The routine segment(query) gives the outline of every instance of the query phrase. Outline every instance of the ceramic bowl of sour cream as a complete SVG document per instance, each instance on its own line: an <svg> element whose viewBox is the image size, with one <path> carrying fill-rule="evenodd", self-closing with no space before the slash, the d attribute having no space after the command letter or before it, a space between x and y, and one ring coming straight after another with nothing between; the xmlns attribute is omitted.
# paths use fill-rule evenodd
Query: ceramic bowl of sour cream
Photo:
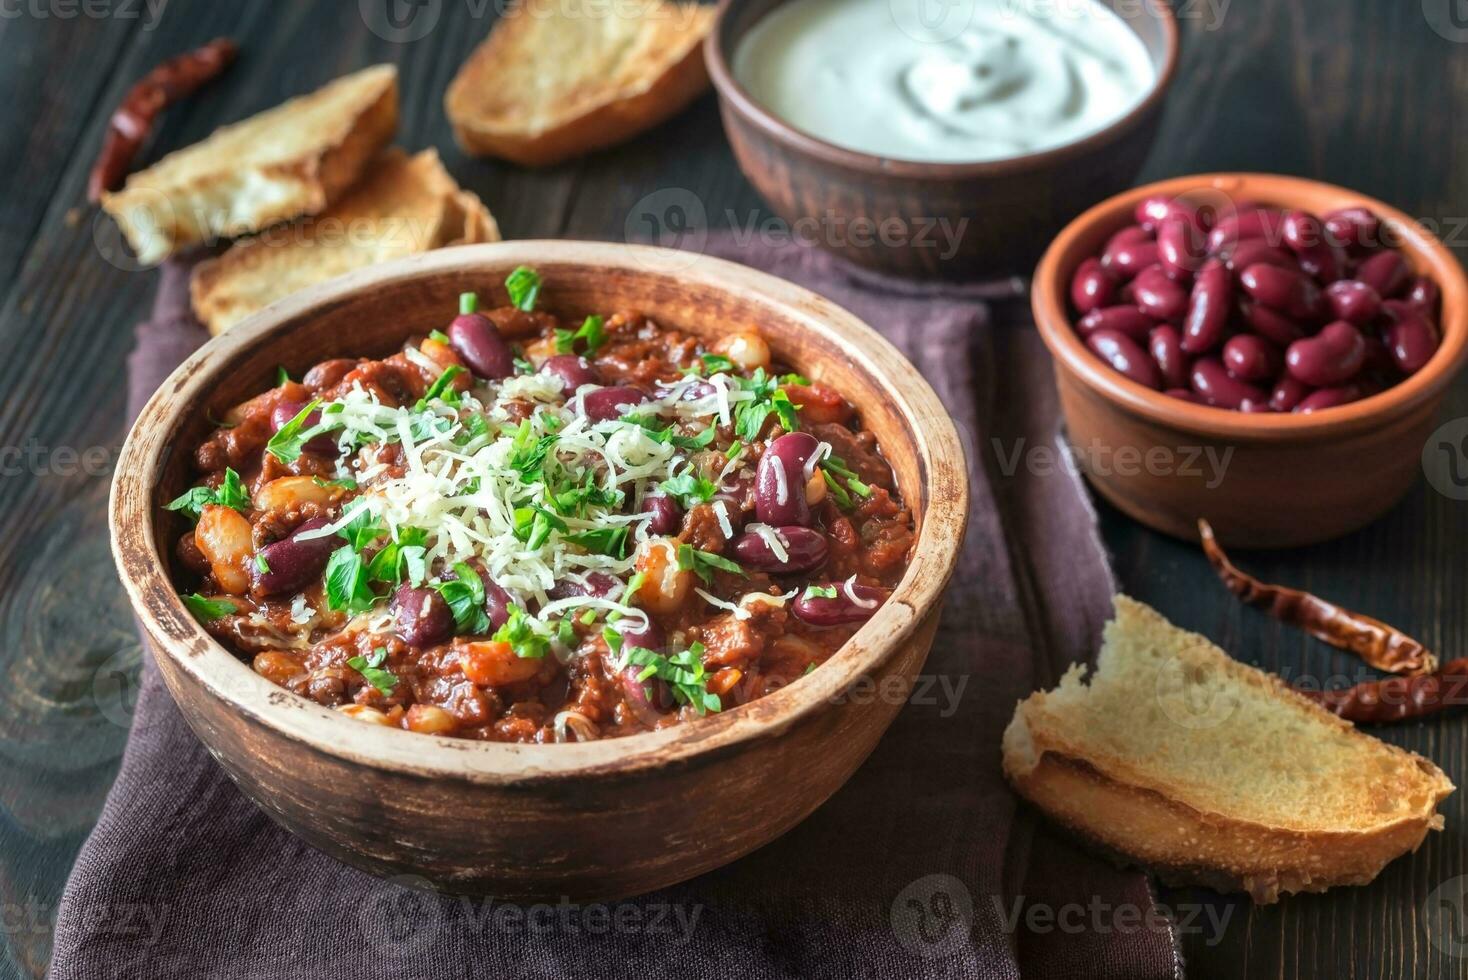
<svg viewBox="0 0 1468 980"><path fill-rule="evenodd" d="M1079 212L1131 183L1150 148L1177 59L1177 25L1168 5L1155 0L725 0L705 48L727 132L743 171L802 244L824 247L864 266L905 275L962 279L1028 271L1053 234Z"/></svg>

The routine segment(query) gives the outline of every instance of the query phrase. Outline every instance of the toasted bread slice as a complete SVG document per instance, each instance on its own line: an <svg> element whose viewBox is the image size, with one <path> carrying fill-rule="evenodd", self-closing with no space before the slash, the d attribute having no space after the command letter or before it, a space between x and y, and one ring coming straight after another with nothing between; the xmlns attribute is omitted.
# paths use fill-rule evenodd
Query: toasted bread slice
<svg viewBox="0 0 1468 980"><path fill-rule="evenodd" d="M398 123L397 68L381 64L338 79L312 93L220 129L201 142L168 155L149 168L131 175L120 192L102 195L102 207L116 219L140 261L149 264L199 244L253 232L301 215L320 213L357 180L366 164L390 141Z"/></svg>
<svg viewBox="0 0 1468 980"><path fill-rule="evenodd" d="M714 19L714 7L650 0L631 12L623 5L584 0L527 0L511 8L465 63L445 94L445 108L459 142L468 153L500 157L529 166L547 165L623 141L680 111L709 84L700 46Z"/></svg>
<svg viewBox="0 0 1468 980"><path fill-rule="evenodd" d="M403 151L391 147L375 161L368 175L338 202L322 214L277 227L236 243L221 255L196 266L191 282L191 296L195 314L216 335L268 304L302 288L364 266L449 245L499 240L500 234L493 217L474 194L460 189L431 148L409 158Z"/></svg>
<svg viewBox="0 0 1468 980"><path fill-rule="evenodd" d="M1428 831L1444 825L1435 807L1455 788L1445 775L1425 758L1376 740L1289 690L1279 679L1232 659L1203 637L1181 630L1141 603L1119 595L1094 674L1086 685L1080 665L1069 670L1054 691L1036 693L1020 703L1003 739L1003 769L1017 791L1053 818L1106 849L1157 871L1165 880L1247 892L1261 904L1288 893L1370 882L1387 862L1419 846Z"/></svg>

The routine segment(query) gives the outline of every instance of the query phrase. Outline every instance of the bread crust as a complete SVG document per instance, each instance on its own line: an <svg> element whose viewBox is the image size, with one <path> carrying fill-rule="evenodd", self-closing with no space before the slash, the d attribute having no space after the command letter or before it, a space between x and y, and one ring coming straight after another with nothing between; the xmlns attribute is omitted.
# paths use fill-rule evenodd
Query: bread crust
<svg viewBox="0 0 1468 980"><path fill-rule="evenodd" d="M674 43L673 56L666 64L648 64L649 73L638 78L634 85L607 85L597 89L565 92L564 110L544 126L527 126L522 119L488 117L475 102L475 90L494 85L505 60L530 58L530 15L521 8L503 18L465 63L445 93L445 109L458 143L467 153L502 158L529 167L546 166L618 144L680 112L708 88L709 80L702 53L702 41L713 21L713 8L690 9L680 4L691 24L682 33L665 32Z"/></svg>
<svg viewBox="0 0 1468 980"><path fill-rule="evenodd" d="M1090 761L1045 746L1028 727L1022 705L1005 733L1003 764L1006 776L1019 794L1083 839L1100 846L1123 863L1145 866L1169 884L1200 884L1221 891L1243 891L1261 905L1276 902L1282 894L1323 891L1331 886L1369 884L1388 862L1419 847L1429 830L1442 829L1442 817L1435 812L1436 804L1453 791L1450 782L1427 761L1416 757L1415 764L1441 780L1429 804L1418 814L1366 832L1306 832L1289 830L1195 809L1155 790L1117 780ZM1026 738L1035 743L1039 758L1031 764L1016 744Z"/></svg>
<svg viewBox="0 0 1468 980"><path fill-rule="evenodd" d="M435 150L426 150L410 158L398 148L388 148L371 163L364 178L330 208L320 214L235 243L221 255L196 265L189 285L194 314L216 335L268 304L306 286L379 261L453 245L500 240L500 233L494 218L474 193L462 190L442 166Z"/></svg>
<svg viewBox="0 0 1468 980"><path fill-rule="evenodd" d="M1245 817L1223 786L1201 790L1197 784L1183 789L1143 758L1125 757L1082 737L1067 712L1076 709L1078 690L1073 685L1064 699L1039 691L1018 704L1001 743L1003 772L1017 792L1063 826L1125 863L1146 866L1171 884L1200 884L1223 891L1245 891L1258 903L1276 902L1281 895L1370 882L1388 862L1419 847L1428 832L1444 826L1436 806L1455 789L1444 773L1425 758L1372 738L1289 689L1280 679L1233 660L1198 636L1181 632L1152 610L1122 596L1117 597L1118 619L1108 630L1128 628L1162 642L1155 630L1162 629L1176 642L1190 645L1177 656L1199 662L1206 660L1300 720L1293 729L1303 743L1288 750L1308 753L1311 730L1323 739L1361 741L1372 765L1374 792L1394 793L1403 806L1389 816L1371 805L1344 805L1314 826L1285 812L1266 820L1267 809L1254 805ZM1177 736L1177 729L1156 731L1157 740Z"/></svg>
<svg viewBox="0 0 1468 980"><path fill-rule="evenodd" d="M130 176L121 191L103 195L101 206L116 220L140 261L148 265L207 242L248 234L303 215L319 214L342 196L395 133L398 117L397 69L383 64L338 80L319 90L218 130L202 142L165 156L151 167ZM230 151L229 140L262 127L278 132L309 111L341 102L341 116L328 134L304 125L299 135L300 149L293 155L266 161L241 163Z"/></svg>

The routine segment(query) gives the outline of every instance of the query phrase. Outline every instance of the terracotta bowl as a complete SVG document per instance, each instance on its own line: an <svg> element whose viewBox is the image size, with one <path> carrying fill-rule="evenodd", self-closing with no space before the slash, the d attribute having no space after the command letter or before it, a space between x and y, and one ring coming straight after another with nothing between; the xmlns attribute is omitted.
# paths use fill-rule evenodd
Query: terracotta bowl
<svg viewBox="0 0 1468 980"><path fill-rule="evenodd" d="M705 44L705 58L718 95L725 129L742 171L769 204L800 236L863 266L907 276L958 279L1029 271L1051 237L1078 212L1131 184L1150 150L1178 58L1178 27L1171 7L1156 0L1110 2L1142 39L1154 63L1156 80L1151 91L1133 110L1102 131L1063 147L997 161L965 164L913 162L884 158L840 147L794 128L758 103L734 77L731 63L740 40L761 18L785 0L721 0L719 16Z"/></svg>
<svg viewBox="0 0 1468 980"><path fill-rule="evenodd" d="M964 458L954 426L930 387L890 344L845 310L785 281L720 260L652 248L590 243L521 241L447 249L363 270L291 296L208 343L170 376L141 413L120 455L109 505L116 565L171 693L194 731L244 792L285 828L348 864L382 875L416 875L441 889L521 900L605 900L660 888L728 863L787 831L827 799L865 759L906 698L869 703L841 695L863 679L908 685L926 658L967 519L968 490ZM880 441L919 527L911 566L889 602L829 661L799 681L746 706L653 733L581 744L517 745L446 739L360 723L269 683L210 637L184 609L171 570L172 543L185 528L159 506L189 485L190 452L225 409L272 385L278 364L297 374L329 356L382 356L449 320L460 291L475 290L503 305L506 273L524 263L544 275L542 307L578 319L591 312L638 309L665 323L713 339L734 324L759 323L779 359L847 394Z"/></svg>
<svg viewBox="0 0 1468 980"><path fill-rule="evenodd" d="M1422 451L1445 391L1468 357L1468 281L1456 258L1418 222L1396 209L1354 191L1310 180L1263 174L1213 174L1178 178L1140 187L1101 203L1072 222L1047 250L1033 278L1032 305L1037 325L1052 356L1069 439L1093 487L1120 509L1147 526L1183 538L1196 539L1196 519L1207 518L1224 544L1263 548L1305 545L1333 538L1369 523L1398 501L1420 473ZM1069 283L1080 261L1099 252L1110 235L1130 222L1135 204L1155 194L1200 196L1202 200L1246 200L1302 208L1318 214L1349 205L1364 205L1383 218L1414 271L1433 277L1442 289L1442 345L1429 363L1405 382L1358 402L1311 414L1249 414L1187 403L1127 380L1090 353L1074 330L1068 302Z"/></svg>

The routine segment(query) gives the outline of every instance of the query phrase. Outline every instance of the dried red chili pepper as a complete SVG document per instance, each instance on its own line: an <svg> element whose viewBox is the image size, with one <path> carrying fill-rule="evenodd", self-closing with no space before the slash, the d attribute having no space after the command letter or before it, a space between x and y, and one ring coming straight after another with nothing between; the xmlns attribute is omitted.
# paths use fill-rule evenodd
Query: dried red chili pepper
<svg viewBox="0 0 1468 980"><path fill-rule="evenodd" d="M88 187L88 198L94 203L99 201L103 192L119 189L129 170L133 159L159 113L169 105L187 96L218 75L233 61L238 51L237 44L226 38L218 38L197 49L171 58L155 67L131 88L110 119L102 150L91 172Z"/></svg>
<svg viewBox="0 0 1468 980"><path fill-rule="evenodd" d="M1302 628L1318 639L1337 647L1357 654L1371 667L1397 674L1429 674L1437 669L1438 658L1418 641L1377 619L1348 610L1303 591L1264 583L1243 572L1233 565L1217 542L1208 522L1200 519L1198 523L1203 550L1226 587L1246 603L1264 608L1277 619Z"/></svg>
<svg viewBox="0 0 1468 980"><path fill-rule="evenodd" d="M1358 723L1383 723L1414 719L1434 714L1450 706L1468 704L1468 657L1449 661L1438 672L1407 677L1395 677L1361 683L1349 688L1318 691L1296 689L1299 693L1344 719Z"/></svg>

